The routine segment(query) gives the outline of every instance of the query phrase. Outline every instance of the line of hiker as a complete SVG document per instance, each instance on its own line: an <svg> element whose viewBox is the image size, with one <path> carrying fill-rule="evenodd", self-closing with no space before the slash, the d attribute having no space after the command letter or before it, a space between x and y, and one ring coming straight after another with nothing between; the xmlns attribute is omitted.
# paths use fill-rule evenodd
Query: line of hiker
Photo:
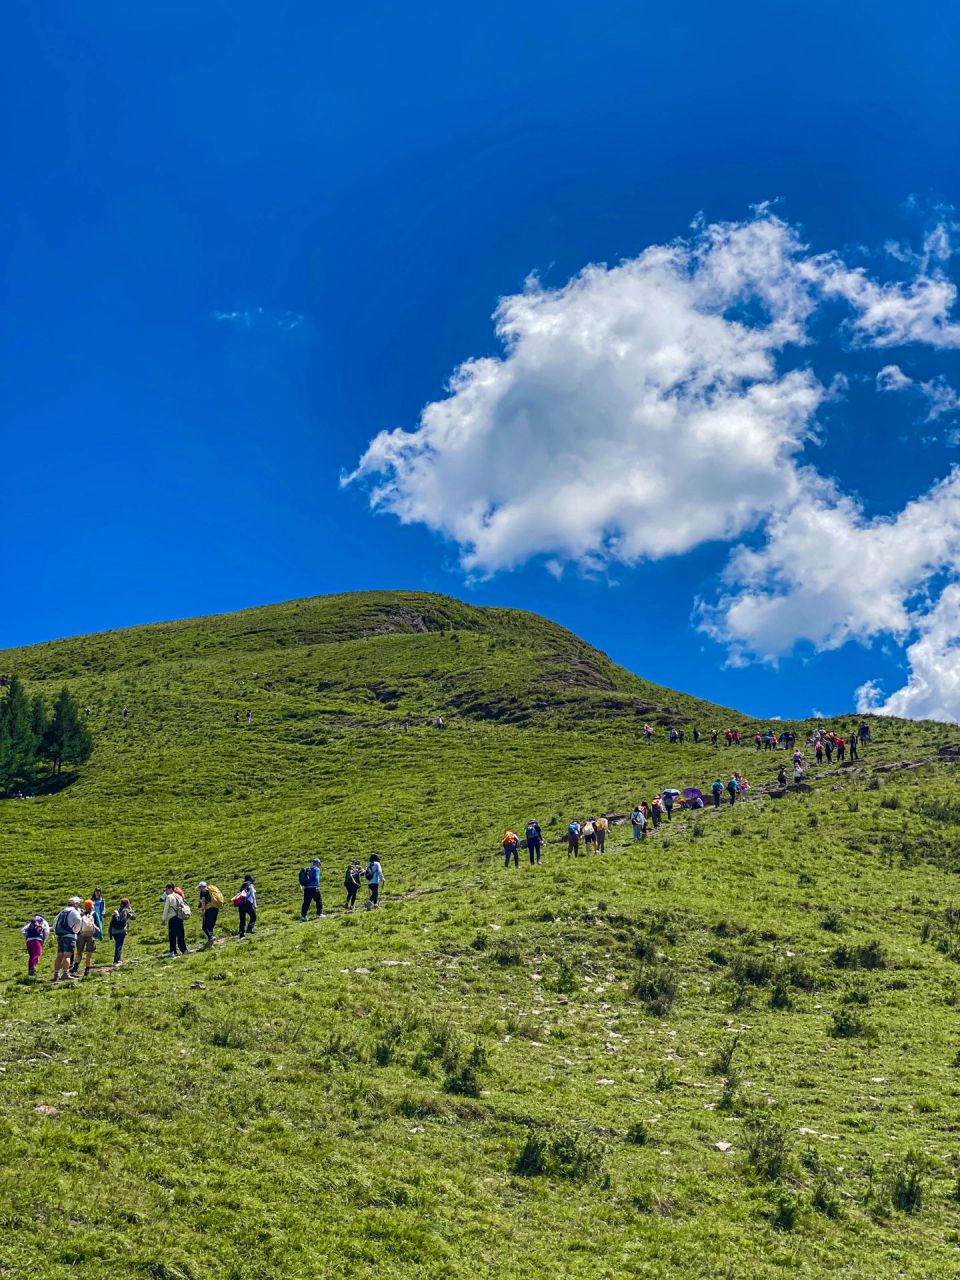
<svg viewBox="0 0 960 1280"><path fill-rule="evenodd" d="M822 749L827 751L828 763L832 751L837 749L839 761L844 759L844 753L848 751L851 759L858 759L858 747L865 747L871 740L870 728L866 721L851 724L846 737L824 729L817 729L808 741L813 747L822 742ZM782 730L778 732L772 728L754 733L752 740L756 751L794 750L797 742L796 734L791 730ZM718 747L722 737L725 747L749 745L749 741L742 736L739 728L729 728L722 731L715 728L708 732L711 746ZM684 745L686 731L681 727L671 726L666 733L669 744ZM656 736L654 728L648 723L644 723L642 733L644 740L649 744ZM693 743L698 744L704 739L699 727L693 727L691 734Z"/></svg>
<svg viewBox="0 0 960 1280"><path fill-rule="evenodd" d="M51 924L38 912L20 929L26 945L29 977L35 976L45 945L51 937L57 941L52 982L67 981L90 975L98 945L107 937L113 945L112 968L120 967L130 924L137 918L127 897L123 898L105 926L107 904L99 886L88 900L72 895ZM162 958L175 958L188 953L186 925L194 914L182 888L169 881L161 894L161 923L167 927L167 949ZM365 882L369 892L367 908L378 908L385 877L379 855L373 853L365 870L356 860L349 863L343 880L346 893L345 910L354 911L359 890ZM207 881L199 881L197 905L203 939L201 949L211 948L217 941L216 928L225 900L220 888ZM238 914L237 938L250 938L254 933L258 918L257 892L254 876L247 872L237 894L230 899ZM323 916L320 858L316 858L298 874L304 897L299 919L306 922L309 906L315 903L317 918Z"/></svg>

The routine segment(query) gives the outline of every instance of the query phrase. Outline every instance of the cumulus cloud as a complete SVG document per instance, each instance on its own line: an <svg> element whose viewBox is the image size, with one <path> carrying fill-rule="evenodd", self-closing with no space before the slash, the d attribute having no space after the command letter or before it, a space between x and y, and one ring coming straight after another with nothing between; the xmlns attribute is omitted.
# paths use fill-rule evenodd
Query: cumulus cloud
<svg viewBox="0 0 960 1280"><path fill-rule="evenodd" d="M906 685L885 698L876 682L868 681L856 691L858 710L903 717L949 721L960 721L960 583L947 585L934 609L917 619L918 636L905 650L910 671Z"/></svg>
<svg viewBox="0 0 960 1280"><path fill-rule="evenodd" d="M884 632L904 641L916 623L909 607L912 598L960 555L960 471L956 471L893 517L867 520L859 503L829 483L808 473L806 497L768 522L765 542L757 549L741 548L733 553L725 577L732 589L714 606L703 610L704 625L715 638L729 645L734 657L755 656L770 661L788 652L799 639L808 641L819 650L833 650L851 639L866 641Z"/></svg>
<svg viewBox="0 0 960 1280"><path fill-rule="evenodd" d="M912 378L905 374L897 364L889 364L880 369L876 376L876 387L879 392L893 392L903 390L914 385Z"/></svg>
<svg viewBox="0 0 960 1280"><path fill-rule="evenodd" d="M371 492L371 504L408 522L422 523L459 543L465 569L484 575L542 555L590 569L614 560L628 563L680 553L708 540L735 538L758 522L773 506L796 499L799 479L791 461L803 445L824 390L808 370L777 371L775 355L788 342L801 342L811 301L793 265L802 247L787 224L768 214L746 224L705 228L692 241L654 248L617 267L590 266L561 289L547 289L532 279L522 293L502 300L496 314L497 331L505 346L505 356L468 361L456 372L447 398L426 406L416 431L384 431L372 441L351 479L379 477ZM749 305L758 309L749 324L738 312Z"/></svg>

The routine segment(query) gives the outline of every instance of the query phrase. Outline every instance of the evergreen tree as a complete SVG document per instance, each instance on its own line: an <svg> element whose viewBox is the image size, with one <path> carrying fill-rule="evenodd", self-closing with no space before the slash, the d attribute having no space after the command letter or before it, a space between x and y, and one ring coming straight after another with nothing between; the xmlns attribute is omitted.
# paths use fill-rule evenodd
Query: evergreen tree
<svg viewBox="0 0 960 1280"><path fill-rule="evenodd" d="M92 751L92 738L84 723L79 708L65 686L56 699L44 746L44 753L50 761L56 774L61 773L64 761L76 764L84 763Z"/></svg>
<svg viewBox="0 0 960 1280"><path fill-rule="evenodd" d="M0 706L0 736L4 741L0 752L1 768L6 775L6 787L17 780L29 781L37 758L39 741L34 733L31 707L24 689L18 677L14 677L9 686L7 695Z"/></svg>
<svg viewBox="0 0 960 1280"><path fill-rule="evenodd" d="M37 753L41 751L49 729L50 721L45 702L40 694L36 694L31 704L31 727L37 746Z"/></svg>

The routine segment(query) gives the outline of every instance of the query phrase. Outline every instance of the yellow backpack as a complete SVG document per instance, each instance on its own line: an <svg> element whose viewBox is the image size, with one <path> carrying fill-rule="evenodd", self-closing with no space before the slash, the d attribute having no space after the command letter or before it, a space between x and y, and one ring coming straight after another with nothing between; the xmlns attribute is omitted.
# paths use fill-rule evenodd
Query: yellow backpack
<svg viewBox="0 0 960 1280"><path fill-rule="evenodd" d="M212 907L221 908L224 904L224 898L222 893L215 885L208 884L207 889L210 904Z"/></svg>

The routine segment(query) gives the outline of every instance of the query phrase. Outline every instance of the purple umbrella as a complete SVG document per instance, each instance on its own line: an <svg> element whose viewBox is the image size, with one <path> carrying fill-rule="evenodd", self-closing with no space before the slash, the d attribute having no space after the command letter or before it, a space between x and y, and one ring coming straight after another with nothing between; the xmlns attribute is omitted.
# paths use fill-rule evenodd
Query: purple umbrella
<svg viewBox="0 0 960 1280"><path fill-rule="evenodd" d="M702 793L699 789L692 787L687 787L682 794L689 800L695 800L702 797Z"/></svg>

